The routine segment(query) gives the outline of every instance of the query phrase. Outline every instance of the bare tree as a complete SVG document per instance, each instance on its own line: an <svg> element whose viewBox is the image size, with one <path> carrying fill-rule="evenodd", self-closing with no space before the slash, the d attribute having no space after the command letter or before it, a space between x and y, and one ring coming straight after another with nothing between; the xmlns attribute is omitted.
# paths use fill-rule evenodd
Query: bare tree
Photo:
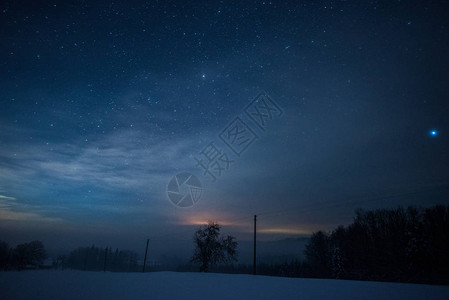
<svg viewBox="0 0 449 300"><path fill-rule="evenodd" d="M220 236L220 225L211 221L206 225L201 227L194 233L194 240L195 250L191 261L201 263L200 272L207 272L210 265L214 265L218 263L223 263L237 260L237 254L236 249L238 244L235 240L235 237L229 235L224 238Z"/></svg>

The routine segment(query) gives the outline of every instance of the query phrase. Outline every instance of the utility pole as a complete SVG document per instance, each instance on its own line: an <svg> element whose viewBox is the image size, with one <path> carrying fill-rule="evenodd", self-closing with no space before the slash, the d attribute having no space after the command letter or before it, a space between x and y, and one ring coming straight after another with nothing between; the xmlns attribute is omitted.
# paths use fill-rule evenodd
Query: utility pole
<svg viewBox="0 0 449 300"><path fill-rule="evenodd" d="M145 270L147 255L148 249L149 239L147 239L146 243L146 247L144 259L143 269L142 272L145 272Z"/></svg>
<svg viewBox="0 0 449 300"><path fill-rule="evenodd" d="M254 244L253 263L253 275L255 275L257 274L256 269L256 229L257 215L254 215Z"/></svg>

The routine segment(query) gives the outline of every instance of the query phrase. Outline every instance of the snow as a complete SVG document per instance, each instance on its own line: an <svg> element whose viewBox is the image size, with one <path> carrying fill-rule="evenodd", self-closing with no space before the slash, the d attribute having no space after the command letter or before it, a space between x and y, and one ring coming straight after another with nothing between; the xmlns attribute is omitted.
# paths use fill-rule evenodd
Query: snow
<svg viewBox="0 0 449 300"><path fill-rule="evenodd" d="M0 298L5 299L174 299L345 299L449 299L449 286L435 286L427 285L338 280L291 278L287 278L233 274L157 272L151 273L125 273L66 271L59 271L47 270L42 271L0 272Z"/></svg>

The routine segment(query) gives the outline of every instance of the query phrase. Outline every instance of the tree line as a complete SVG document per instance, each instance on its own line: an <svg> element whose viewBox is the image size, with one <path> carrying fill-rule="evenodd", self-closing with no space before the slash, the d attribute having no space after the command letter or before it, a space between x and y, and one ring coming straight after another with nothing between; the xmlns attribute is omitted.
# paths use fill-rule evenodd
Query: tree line
<svg viewBox="0 0 449 300"><path fill-rule="evenodd" d="M11 248L7 242L0 241L0 270L13 270L32 269L36 269L43 266L44 261L47 257L47 253L42 242L37 240L28 243L18 244L15 248Z"/></svg>
<svg viewBox="0 0 449 300"><path fill-rule="evenodd" d="M112 249L111 247L101 248L93 246L89 247L80 247L72 251L67 255L60 255L55 259L45 264L44 263L48 256L43 243L37 240L28 243L18 244L15 248L11 248L7 242L0 241L0 269L5 271L14 270L37 269L47 268L98 271L129 272L135 272L142 269L138 264L138 256L136 252L127 250Z"/></svg>
<svg viewBox="0 0 449 300"><path fill-rule="evenodd" d="M127 272L134 272L139 271L138 260L138 256L136 252L128 250L113 249L109 247L101 248L94 246L88 247L80 247L72 251L67 255L58 256L54 263L54 267L57 269L73 269L77 270L100 271Z"/></svg>
<svg viewBox="0 0 449 300"><path fill-rule="evenodd" d="M430 208L420 209L414 207L369 211L357 210L352 224L338 227L330 233L320 231L313 234L305 250L306 258L302 267L302 275L306 277L405 282L441 284L449 284L449 206L438 205Z"/></svg>

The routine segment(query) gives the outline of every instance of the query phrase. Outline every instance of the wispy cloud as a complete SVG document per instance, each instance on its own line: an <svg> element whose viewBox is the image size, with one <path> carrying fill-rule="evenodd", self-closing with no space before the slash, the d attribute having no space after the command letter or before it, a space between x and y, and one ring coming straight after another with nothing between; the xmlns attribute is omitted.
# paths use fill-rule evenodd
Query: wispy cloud
<svg viewBox="0 0 449 300"><path fill-rule="evenodd" d="M188 155L197 150L197 144L194 138L188 136L178 137L166 137L148 133L143 130L131 129L115 130L95 140L83 143L55 143L48 145L40 140L11 141L2 145L0 152L0 183L3 188L3 194L12 196L2 196L0 205L1 219L16 220L43 220L44 215L62 217L67 214L76 213L77 208L87 207L109 214L125 210L131 212L137 210L127 204L128 198L124 194L129 195L133 193L152 198L143 200L160 199L169 178L181 170L186 171L195 167L193 161ZM94 189L87 200L80 195L88 189ZM44 211L35 211L34 206ZM10 206L15 197L15 205ZM69 212L64 206L71 207Z"/></svg>
<svg viewBox="0 0 449 300"><path fill-rule="evenodd" d="M44 216L43 214L39 213L39 211L29 207L27 207L27 211L21 211L24 207L20 203L16 201L16 198L2 195L0 195L0 220L11 221L37 221L54 222L58 222L62 219Z"/></svg>
<svg viewBox="0 0 449 300"><path fill-rule="evenodd" d="M31 177L50 178L75 182L87 182L91 184L114 189L129 188L137 188L154 184L159 182L163 176L178 169L189 168L192 163L189 161L187 153L193 149L194 143L188 138L173 140L162 140L155 136L150 137L145 132L129 130L114 133L84 146L61 144L52 145L51 148L44 145L31 143L18 147L14 145L4 148L0 154L0 181L21 181Z"/></svg>

